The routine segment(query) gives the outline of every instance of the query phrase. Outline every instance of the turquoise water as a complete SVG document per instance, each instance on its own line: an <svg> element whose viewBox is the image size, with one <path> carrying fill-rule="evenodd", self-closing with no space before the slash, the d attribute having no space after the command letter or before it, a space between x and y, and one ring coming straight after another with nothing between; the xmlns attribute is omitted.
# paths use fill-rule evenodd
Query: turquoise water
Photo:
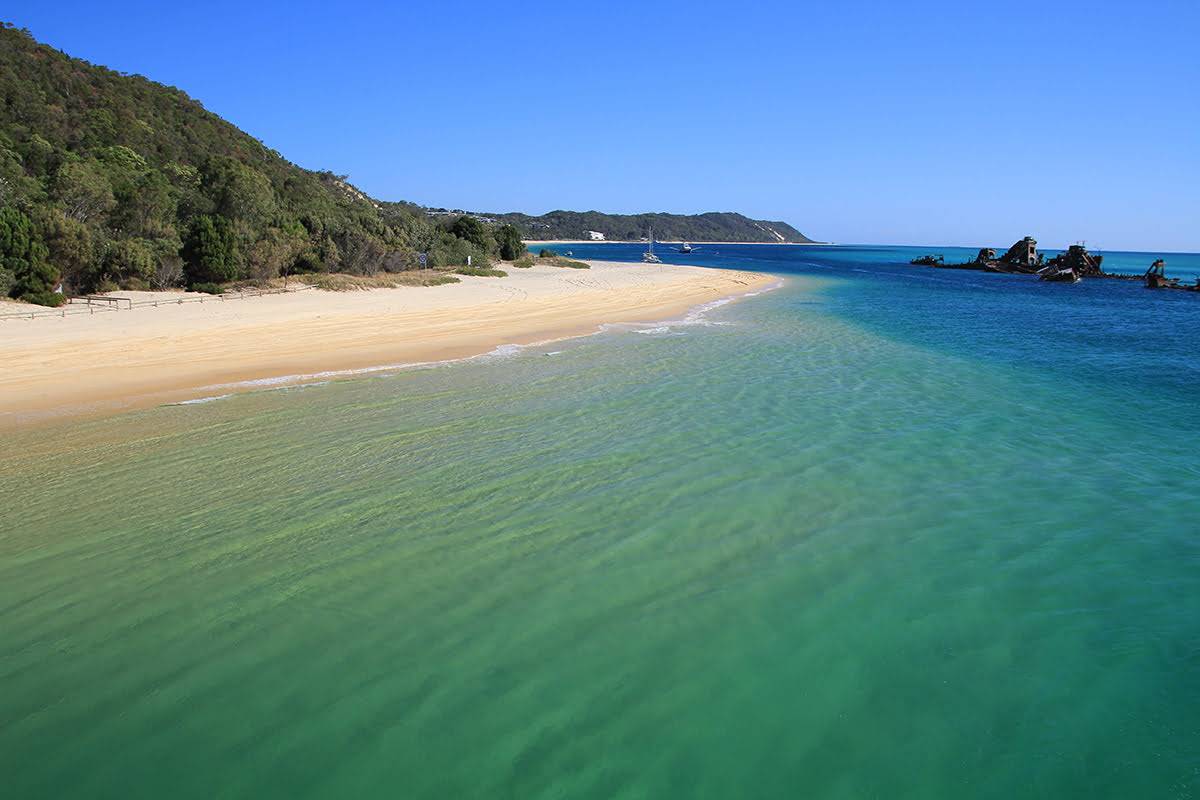
<svg viewBox="0 0 1200 800"><path fill-rule="evenodd" d="M628 326L503 357L6 434L0 453L0 795L17 798L120 797L692 798L697 797L1194 797L1200 789L1200 408L1200 296L1108 280L1049 286L1026 278L910 268L911 248L720 247L689 262L758 268L786 276L783 288L711 310L689 324ZM1200 256L1167 255L1168 274L1200 269ZM637 257L613 245L574 248L577 255ZM1132 272L1145 270L1154 254L1125 254Z"/></svg>

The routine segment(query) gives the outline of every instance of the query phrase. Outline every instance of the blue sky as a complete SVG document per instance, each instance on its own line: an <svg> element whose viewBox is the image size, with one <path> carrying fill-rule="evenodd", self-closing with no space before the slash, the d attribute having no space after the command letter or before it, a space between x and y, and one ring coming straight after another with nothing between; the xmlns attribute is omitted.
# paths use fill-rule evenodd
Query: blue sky
<svg viewBox="0 0 1200 800"><path fill-rule="evenodd" d="M848 243L1005 245L1029 233L1049 248L1081 240L1106 249L1200 251L1200 14L1193 2L1024 2L659 3L541 4L523 2L389 3L219 2L204 4L8 1L0 16L73 56L173 85L302 166L341 173L376 198L483 211L597 210L612 213L733 211L790 223L813 238Z"/></svg>

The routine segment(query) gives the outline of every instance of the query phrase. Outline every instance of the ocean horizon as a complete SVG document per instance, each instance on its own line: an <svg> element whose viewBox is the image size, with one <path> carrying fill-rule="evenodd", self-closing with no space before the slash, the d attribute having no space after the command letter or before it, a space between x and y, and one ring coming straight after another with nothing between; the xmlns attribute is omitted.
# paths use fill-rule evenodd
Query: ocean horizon
<svg viewBox="0 0 1200 800"><path fill-rule="evenodd" d="M1139 281L1088 279L1074 285L909 265L927 252L970 261L976 248L708 244L687 255L655 246L664 261L775 273L781 286L668 321L606 326L596 334L449 363L5 432L0 476L0 774L11 797L793 797L1190 797L1200 792L1200 458L1200 293L1145 290ZM1158 257L1185 284L1200 276L1200 254L1103 251L1105 270L1140 275ZM571 243L574 258L639 261L642 244Z"/></svg>

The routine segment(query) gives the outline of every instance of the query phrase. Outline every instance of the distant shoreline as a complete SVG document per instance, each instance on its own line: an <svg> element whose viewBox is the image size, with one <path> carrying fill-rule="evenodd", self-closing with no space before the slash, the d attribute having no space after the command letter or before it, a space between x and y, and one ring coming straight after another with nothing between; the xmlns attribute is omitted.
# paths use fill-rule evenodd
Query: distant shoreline
<svg viewBox="0 0 1200 800"><path fill-rule="evenodd" d="M842 246L837 243L827 242L759 242L737 241L708 241L686 240L662 240L656 239L655 244L665 244L680 243L686 241L693 245L758 245L779 246L783 245L806 246ZM646 240L571 240L557 239L555 240L523 240L524 244L530 248L547 245L558 244L646 244Z"/></svg>

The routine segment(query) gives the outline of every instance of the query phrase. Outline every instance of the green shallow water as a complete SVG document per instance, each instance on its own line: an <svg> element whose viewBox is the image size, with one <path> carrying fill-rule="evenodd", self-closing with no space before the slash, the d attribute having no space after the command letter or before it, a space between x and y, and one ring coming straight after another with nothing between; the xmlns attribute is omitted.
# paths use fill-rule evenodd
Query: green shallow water
<svg viewBox="0 0 1200 800"><path fill-rule="evenodd" d="M1160 425L1131 425L1123 385L1098 386L1034 366L1024 369L926 347L837 316L838 281L792 280L785 288L707 313L707 323L636 332L621 329L508 357L375 378L247 395L14 434L0 455L0 769L9 797L1063 797L1192 796L1200 786L1200 619L1197 470L1192 443Z"/></svg>

